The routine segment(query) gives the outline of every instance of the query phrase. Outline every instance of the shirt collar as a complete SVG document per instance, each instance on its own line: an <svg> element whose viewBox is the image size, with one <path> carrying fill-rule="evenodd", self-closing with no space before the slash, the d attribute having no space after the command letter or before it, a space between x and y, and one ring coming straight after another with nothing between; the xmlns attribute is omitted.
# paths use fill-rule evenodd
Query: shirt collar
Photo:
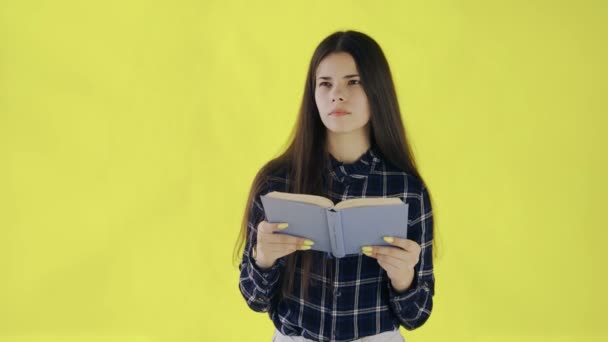
<svg viewBox="0 0 608 342"><path fill-rule="evenodd" d="M373 169L376 163L377 163L381 160L377 149L375 146L371 146L366 152L355 161L351 163L346 163L338 161L331 153L328 153L329 161L329 168L328 173L333 179L343 183L365 179Z"/></svg>

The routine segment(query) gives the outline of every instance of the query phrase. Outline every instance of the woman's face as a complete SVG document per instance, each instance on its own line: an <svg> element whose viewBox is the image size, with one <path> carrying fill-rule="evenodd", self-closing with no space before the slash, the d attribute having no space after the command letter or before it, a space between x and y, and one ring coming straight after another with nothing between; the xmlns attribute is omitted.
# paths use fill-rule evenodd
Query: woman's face
<svg viewBox="0 0 608 342"><path fill-rule="evenodd" d="M360 81L355 62L351 55L347 53L341 52L329 54L321 61L316 71L315 88L315 101L323 124L331 131L337 133L345 133L363 128L368 122L370 117L370 113L368 100ZM345 111L346 114L333 113L337 110Z"/></svg>

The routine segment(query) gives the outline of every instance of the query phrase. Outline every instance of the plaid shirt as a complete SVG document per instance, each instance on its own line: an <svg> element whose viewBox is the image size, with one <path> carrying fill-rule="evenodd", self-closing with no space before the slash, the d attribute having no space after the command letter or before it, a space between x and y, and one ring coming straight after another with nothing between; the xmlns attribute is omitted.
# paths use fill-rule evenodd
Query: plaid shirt
<svg viewBox="0 0 608 342"><path fill-rule="evenodd" d="M431 313L434 291L434 279L432 259L433 219L432 210L426 189L420 180L398 169L381 158L376 147L372 147L354 163L346 164L338 161L330 154L331 165L326 174L329 180L325 195L335 203L346 199L364 197L397 197L410 205L408 224L408 238L417 242L421 247L421 253L410 288L399 294L393 289L386 272L374 259L361 254L334 259L331 254L313 250L296 251L296 267L293 292L279 301L275 300L280 287L282 273L286 264L286 257L281 258L269 269L260 269L251 257L252 247L256 245L258 223L266 218L259 196L272 191L287 191L289 182L285 175L269 175L262 191L256 195L255 200L249 212L248 234L240 270L239 288L249 307L255 311L268 313L276 328L285 335L300 336L317 341L350 341L396 329L401 325L408 330L416 329L426 322ZM305 300L300 292L301 262L301 253L313 253L309 298ZM331 278L326 274L331 266Z"/></svg>

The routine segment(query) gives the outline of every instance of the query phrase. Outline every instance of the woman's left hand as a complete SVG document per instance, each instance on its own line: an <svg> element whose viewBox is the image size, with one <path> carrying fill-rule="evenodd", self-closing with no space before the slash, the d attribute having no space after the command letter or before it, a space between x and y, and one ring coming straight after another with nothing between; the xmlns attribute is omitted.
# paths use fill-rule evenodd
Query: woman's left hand
<svg viewBox="0 0 608 342"><path fill-rule="evenodd" d="M376 259L381 267L386 271L389 278L390 278L392 287L398 292L402 292L408 289L413 281L414 277L414 267L418 264L421 251L420 245L413 240L390 237L386 237L383 239L396 247L388 246L366 246L362 247L362 252L368 256Z"/></svg>

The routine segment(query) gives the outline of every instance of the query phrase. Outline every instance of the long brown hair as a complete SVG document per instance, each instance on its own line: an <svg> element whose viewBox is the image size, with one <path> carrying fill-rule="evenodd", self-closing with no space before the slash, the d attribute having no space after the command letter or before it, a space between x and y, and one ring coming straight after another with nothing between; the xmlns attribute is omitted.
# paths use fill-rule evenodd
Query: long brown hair
<svg viewBox="0 0 608 342"><path fill-rule="evenodd" d="M322 40L315 50L309 65L303 96L296 124L291 133L288 145L284 152L264 165L255 176L249 194L238 238L235 245L233 259L236 263L240 263L247 234L248 214L256 195L262 189L267 177L281 170L287 170L289 179L289 192L296 193L323 195L324 171L319 165L326 165L328 154L326 143L326 129L321 120L315 100L315 88L316 70L323 58L332 53L345 52L351 55L355 61L362 85L369 101L370 115L370 143L378 149L383 158L407 173L416 177L426 186L417 169L412 151L408 143L390 70L388 63L379 45L369 36L360 32L348 30L335 32ZM284 297L292 292L296 261L296 252L301 254L302 268L301 286L306 299L313 256L309 252L298 251L287 256L280 296ZM433 247L433 260L437 254L436 242L437 230L433 227L434 238ZM429 197L432 203L430 191L427 186Z"/></svg>

